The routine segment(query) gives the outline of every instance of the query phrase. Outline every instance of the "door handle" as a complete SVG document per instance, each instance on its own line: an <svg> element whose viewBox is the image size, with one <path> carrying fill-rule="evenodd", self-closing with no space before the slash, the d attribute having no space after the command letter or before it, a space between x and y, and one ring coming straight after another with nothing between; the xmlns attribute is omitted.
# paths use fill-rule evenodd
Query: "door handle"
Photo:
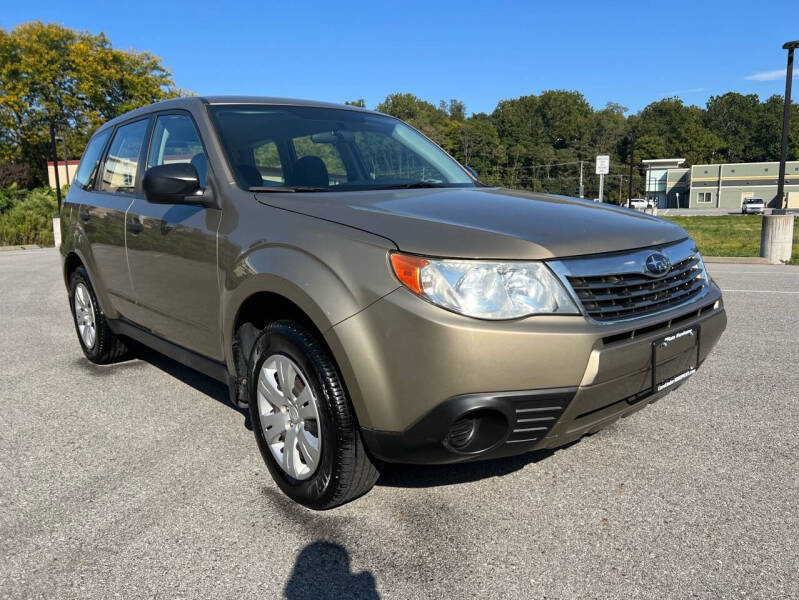
<svg viewBox="0 0 799 600"><path fill-rule="evenodd" d="M133 221L128 221L126 225L126 229L133 235L137 235L143 231L143 225L141 222Z"/></svg>

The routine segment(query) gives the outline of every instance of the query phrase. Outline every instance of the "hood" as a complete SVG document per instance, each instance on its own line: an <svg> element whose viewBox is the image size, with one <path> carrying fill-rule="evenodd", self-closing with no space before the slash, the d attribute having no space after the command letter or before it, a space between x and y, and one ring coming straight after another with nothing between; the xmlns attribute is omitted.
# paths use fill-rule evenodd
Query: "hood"
<svg viewBox="0 0 799 600"><path fill-rule="evenodd" d="M257 199L265 204L353 227L388 238L402 251L437 257L500 259L546 259L640 248L677 241L687 237L686 231L673 223L629 209L572 198L494 188L444 188L440 189L390 190L322 193L256 194Z"/></svg>

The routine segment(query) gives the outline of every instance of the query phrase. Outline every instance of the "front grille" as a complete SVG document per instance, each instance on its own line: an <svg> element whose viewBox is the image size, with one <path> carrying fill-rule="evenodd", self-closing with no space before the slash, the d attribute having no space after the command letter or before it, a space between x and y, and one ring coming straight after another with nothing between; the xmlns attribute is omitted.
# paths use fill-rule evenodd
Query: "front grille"
<svg viewBox="0 0 799 600"><path fill-rule="evenodd" d="M607 274L587 276L567 276L568 280L585 311L589 316L598 321L609 321L644 316L660 312L684 303L699 296L706 288L707 284L702 263L698 254L694 253L674 264L664 276L656 279L643 274Z"/></svg>

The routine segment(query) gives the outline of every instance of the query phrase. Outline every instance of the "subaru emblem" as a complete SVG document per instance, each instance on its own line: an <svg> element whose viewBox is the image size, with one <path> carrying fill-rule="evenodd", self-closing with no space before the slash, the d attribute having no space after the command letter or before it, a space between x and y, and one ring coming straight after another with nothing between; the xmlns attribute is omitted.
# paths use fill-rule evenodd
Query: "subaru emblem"
<svg viewBox="0 0 799 600"><path fill-rule="evenodd" d="M647 271L651 274L659 277L665 275L671 268L671 263L668 257L661 253L657 252L649 255L646 259L645 264Z"/></svg>

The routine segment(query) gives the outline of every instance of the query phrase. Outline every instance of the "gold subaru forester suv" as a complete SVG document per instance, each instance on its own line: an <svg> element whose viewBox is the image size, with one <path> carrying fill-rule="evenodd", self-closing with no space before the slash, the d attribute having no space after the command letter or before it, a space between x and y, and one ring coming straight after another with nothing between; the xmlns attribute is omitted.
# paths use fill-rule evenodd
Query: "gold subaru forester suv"
<svg viewBox="0 0 799 600"><path fill-rule="evenodd" d="M355 107L275 98L195 97L161 102L123 115L102 126L90 140L61 214L63 267L78 338L88 360L105 364L129 357L136 341L229 385L231 403L249 407L257 443L274 480L290 498L314 509L332 508L367 492L376 481L383 462L431 464L494 458L563 445L656 401L696 372L721 335L727 323L719 289L708 276L695 244L681 227L652 216L606 204L488 186L417 131L393 117Z"/></svg>

